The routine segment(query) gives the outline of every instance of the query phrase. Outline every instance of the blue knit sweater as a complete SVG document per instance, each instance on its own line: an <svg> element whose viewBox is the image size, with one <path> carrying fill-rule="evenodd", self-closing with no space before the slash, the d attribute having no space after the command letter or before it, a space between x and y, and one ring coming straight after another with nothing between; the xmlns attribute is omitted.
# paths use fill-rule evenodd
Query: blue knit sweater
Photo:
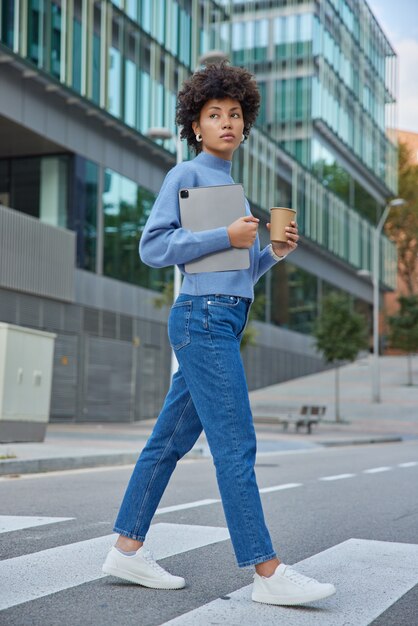
<svg viewBox="0 0 418 626"><path fill-rule="evenodd" d="M143 262L152 267L158 268L177 264L184 277L180 293L192 295L222 294L239 296L253 299L254 293L253 286L264 273L276 263L269 246L260 252L259 235L250 250L250 268L242 270L190 274L184 271L184 264L207 254L227 249L231 247L226 227L197 232L192 232L181 227L179 210L178 193L181 188L229 184L234 184L231 174L231 162L214 156L202 151L197 157L190 161L179 164L168 172L144 229L140 242L140 256ZM250 215L250 207L246 200L246 212Z"/></svg>

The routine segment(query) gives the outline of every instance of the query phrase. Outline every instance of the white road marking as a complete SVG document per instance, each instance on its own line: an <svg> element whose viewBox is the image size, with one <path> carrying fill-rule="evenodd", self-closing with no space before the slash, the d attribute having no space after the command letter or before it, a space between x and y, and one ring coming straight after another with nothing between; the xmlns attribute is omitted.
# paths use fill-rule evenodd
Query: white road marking
<svg viewBox="0 0 418 626"><path fill-rule="evenodd" d="M319 480L324 481L331 481L343 479L350 478L355 476L355 474L350 473L346 473L344 474L334 475L322 477L319 478Z"/></svg>
<svg viewBox="0 0 418 626"><path fill-rule="evenodd" d="M164 507L158 508L155 514L156 515L177 511L182 510L208 505L221 502L221 499L205 499L207 500L202 500L183 504Z"/></svg>
<svg viewBox="0 0 418 626"><path fill-rule="evenodd" d="M24 516L10 516L0 515L0 533L10 532L29 528L39 526L72 520L76 518L56 517Z"/></svg>
<svg viewBox="0 0 418 626"><path fill-rule="evenodd" d="M372 469L363 470L363 473L370 473L370 474L383 472L388 471L392 469L392 467L388 466L380 466L382 467L370 468Z"/></svg>
<svg viewBox="0 0 418 626"><path fill-rule="evenodd" d="M418 465L418 462L416 461L411 461L413 462L408 462L400 463L399 462L398 467L402 468L406 468L413 467Z"/></svg>
<svg viewBox="0 0 418 626"><path fill-rule="evenodd" d="M109 535L49 549L6 560L0 561L0 610L4 609L104 577L100 570L108 549L113 545L117 534ZM215 543L227 540L229 536L227 528L178 524L160 523L151 526L146 543L157 560Z"/></svg>
<svg viewBox="0 0 418 626"><path fill-rule="evenodd" d="M297 487L302 486L302 483L286 483L288 484L283 484L264 488L260 489L259 490L260 493L267 493L294 488Z"/></svg>
<svg viewBox="0 0 418 626"><path fill-rule="evenodd" d="M336 595L309 606L288 608L257 603L251 601L252 584L227 595L230 600L218 599L167 622L163 626L195 626L199 624L226 624L230 626L277 624L284 624L288 626L311 626L315 624L322 626L367 626L388 608L418 583L418 545L353 539L344 542L300 562L296 567L300 572L326 582L333 582L337 589Z"/></svg>

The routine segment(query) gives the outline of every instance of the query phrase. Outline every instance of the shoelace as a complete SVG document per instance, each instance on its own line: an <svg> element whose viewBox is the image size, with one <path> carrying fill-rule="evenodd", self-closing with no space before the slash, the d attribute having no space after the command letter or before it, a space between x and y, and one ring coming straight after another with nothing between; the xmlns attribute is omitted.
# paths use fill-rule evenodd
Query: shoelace
<svg viewBox="0 0 418 626"><path fill-rule="evenodd" d="M154 559L152 553L148 550L144 550L143 553L143 557L150 566L157 572L161 575L167 575L167 573Z"/></svg>
<svg viewBox="0 0 418 626"><path fill-rule="evenodd" d="M285 573L284 571L284 576L288 578L297 584L301 585L305 585L314 580L290 568L286 568Z"/></svg>

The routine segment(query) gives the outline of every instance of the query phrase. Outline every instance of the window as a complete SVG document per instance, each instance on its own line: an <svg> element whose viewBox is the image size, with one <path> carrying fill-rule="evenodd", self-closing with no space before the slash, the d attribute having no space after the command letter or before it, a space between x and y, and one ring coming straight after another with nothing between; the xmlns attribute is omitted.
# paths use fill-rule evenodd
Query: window
<svg viewBox="0 0 418 626"><path fill-rule="evenodd" d="M101 52L100 48L101 38L101 7L94 5L94 15L93 20L94 24L93 29L93 48L92 52L93 56L92 61L92 99L98 106L100 103L100 82L101 78L100 74L101 64Z"/></svg>
<svg viewBox="0 0 418 626"><path fill-rule="evenodd" d="M52 75L59 79L61 71L61 8L57 3L53 2L51 4L51 47L50 70Z"/></svg>
<svg viewBox="0 0 418 626"><path fill-rule="evenodd" d="M277 264L272 268L273 276L271 282L271 319L274 324L299 332L308 334L312 332L312 327L318 312L318 277L286 261Z"/></svg>
<svg viewBox="0 0 418 626"><path fill-rule="evenodd" d="M74 182L76 191L76 200L73 199L72 214L72 222L71 227L77 232L77 267L94 272L96 271L97 231L98 182L99 168L96 164L79 156L74 156Z"/></svg>
<svg viewBox="0 0 418 626"><path fill-rule="evenodd" d="M172 273L172 268L156 269L150 268L141 262L138 253L138 247L141 234L149 215L155 198L154 194L119 174L110 170L106 170L103 198L104 226L104 274L123 281L161 291L164 282L171 279Z"/></svg>
<svg viewBox="0 0 418 626"><path fill-rule="evenodd" d="M45 38L44 34L45 22L45 12L43 7L43 3L40 3L39 0L30 0L28 7L28 57L39 67L44 67L44 46Z"/></svg>
<svg viewBox="0 0 418 626"><path fill-rule="evenodd" d="M82 42L82 34L81 23L78 19L74 18L73 23L73 43L72 60L73 66L72 85L75 90L81 93L81 64L82 48L81 50Z"/></svg>
<svg viewBox="0 0 418 626"><path fill-rule="evenodd" d="M1 26L1 30L0 35L2 43L3 43L10 48L13 48L14 28L14 18L15 4L14 0L3 0L0 4Z"/></svg>

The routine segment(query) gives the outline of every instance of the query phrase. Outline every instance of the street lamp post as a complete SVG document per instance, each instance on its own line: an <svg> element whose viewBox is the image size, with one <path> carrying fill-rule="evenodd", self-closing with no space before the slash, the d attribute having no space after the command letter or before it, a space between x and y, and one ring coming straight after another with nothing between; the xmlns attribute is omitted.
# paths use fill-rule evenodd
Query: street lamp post
<svg viewBox="0 0 418 626"><path fill-rule="evenodd" d="M372 402L381 403L380 388L379 355L379 294L380 272L380 238L383 227L391 208L395 206L401 206L405 204L405 200L396 197L387 204L379 221L374 231L373 242L373 261L372 268L373 290L373 357L372 380Z"/></svg>
<svg viewBox="0 0 418 626"><path fill-rule="evenodd" d="M148 130L147 136L152 139L163 139L161 140L174 139L176 142L176 164L180 164L183 160L183 151L179 128L177 133L172 132L167 127L153 127ZM213 63L218 63L224 60L228 60L228 56L223 52L219 50L212 50L201 56L198 60L198 65L207 65ZM181 273L176 264L174 268L173 302L175 302L180 292L181 286ZM172 351L171 360L171 379L179 367L174 351Z"/></svg>

